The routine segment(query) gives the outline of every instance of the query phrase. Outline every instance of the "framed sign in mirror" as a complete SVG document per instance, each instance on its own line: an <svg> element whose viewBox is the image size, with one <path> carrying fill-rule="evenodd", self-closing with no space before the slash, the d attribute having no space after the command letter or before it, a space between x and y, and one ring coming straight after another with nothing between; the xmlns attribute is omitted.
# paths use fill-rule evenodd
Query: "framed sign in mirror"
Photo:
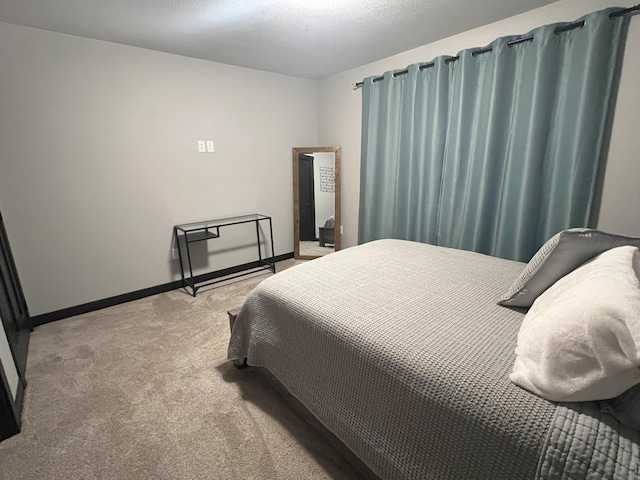
<svg viewBox="0 0 640 480"><path fill-rule="evenodd" d="M294 258L299 259L310 259L319 257L339 250L341 241L340 224L340 147L297 147L292 149L293 165L294 219Z"/></svg>

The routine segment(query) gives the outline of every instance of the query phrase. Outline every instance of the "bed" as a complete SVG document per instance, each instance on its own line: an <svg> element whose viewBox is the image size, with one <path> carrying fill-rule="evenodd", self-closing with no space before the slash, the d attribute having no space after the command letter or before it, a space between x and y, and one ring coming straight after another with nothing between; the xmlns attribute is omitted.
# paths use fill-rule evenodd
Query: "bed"
<svg viewBox="0 0 640 480"><path fill-rule="evenodd" d="M525 268L525 264L475 253L399 240L380 240L337 252L286 270L264 280L246 299L233 325L228 352L230 361L266 368L300 402L381 479L442 479L599 478L623 479L640 477L639 430L617 420L600 402L559 403L546 400L510 382L509 377L514 365L517 336L527 309L501 306L496 302Z"/></svg>

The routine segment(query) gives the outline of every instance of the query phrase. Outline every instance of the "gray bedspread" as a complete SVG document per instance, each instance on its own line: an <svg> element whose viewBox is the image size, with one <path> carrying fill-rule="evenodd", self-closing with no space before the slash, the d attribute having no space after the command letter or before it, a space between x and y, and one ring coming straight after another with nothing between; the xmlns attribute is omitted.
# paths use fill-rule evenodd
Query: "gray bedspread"
<svg viewBox="0 0 640 480"><path fill-rule="evenodd" d="M586 415L570 420L572 409L542 399L512 384L508 379L515 359L514 348L523 313L496 305L497 300L525 265L474 253L397 240L380 240L332 254L278 273L259 284L241 308L231 336L228 357L268 368L303 405L383 479L410 479L631 478L638 473L636 431L630 431L620 443L614 417L606 418L613 427L607 432L598 427L602 419ZM593 454L583 467L581 457L589 457L588 442L595 442L610 462L593 462ZM575 429L575 422L592 427Z"/></svg>

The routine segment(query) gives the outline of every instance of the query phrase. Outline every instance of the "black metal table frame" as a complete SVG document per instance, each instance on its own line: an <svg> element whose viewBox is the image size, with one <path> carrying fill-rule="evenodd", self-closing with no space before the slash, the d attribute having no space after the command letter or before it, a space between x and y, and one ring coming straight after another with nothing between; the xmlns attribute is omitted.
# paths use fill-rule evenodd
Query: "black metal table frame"
<svg viewBox="0 0 640 480"><path fill-rule="evenodd" d="M198 290L203 287L208 286L264 270L269 270L275 273L275 257L273 235L272 220L270 216L259 214L248 214L239 216L207 220L199 222L175 225L173 229L175 246L178 250L178 255L180 264L182 287L191 287L193 297L195 297ZM220 228L235 225L251 223L255 223L258 254L258 266L251 267L241 273L226 275L221 278L209 281L205 280L201 281L194 280L192 262L189 244L220 237ZM263 258L261 244L260 221L268 221L271 250L271 260ZM189 278L185 274L185 268L180 240L180 236L184 238L184 242L189 272Z"/></svg>

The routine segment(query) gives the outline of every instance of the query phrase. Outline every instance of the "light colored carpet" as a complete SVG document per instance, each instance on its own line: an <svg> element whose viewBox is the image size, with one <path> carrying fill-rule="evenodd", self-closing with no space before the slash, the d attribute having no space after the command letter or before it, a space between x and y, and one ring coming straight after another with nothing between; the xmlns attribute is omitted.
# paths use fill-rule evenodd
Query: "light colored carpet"
<svg viewBox="0 0 640 480"><path fill-rule="evenodd" d="M225 358L229 333L227 310L239 306L250 291L270 274L265 274L233 283L201 290L195 299L181 289L37 327L31 337L27 374L28 385L23 412L23 431L0 444L0 479L67 479L347 479L359 478L346 462L268 387L253 369L236 370Z"/></svg>

